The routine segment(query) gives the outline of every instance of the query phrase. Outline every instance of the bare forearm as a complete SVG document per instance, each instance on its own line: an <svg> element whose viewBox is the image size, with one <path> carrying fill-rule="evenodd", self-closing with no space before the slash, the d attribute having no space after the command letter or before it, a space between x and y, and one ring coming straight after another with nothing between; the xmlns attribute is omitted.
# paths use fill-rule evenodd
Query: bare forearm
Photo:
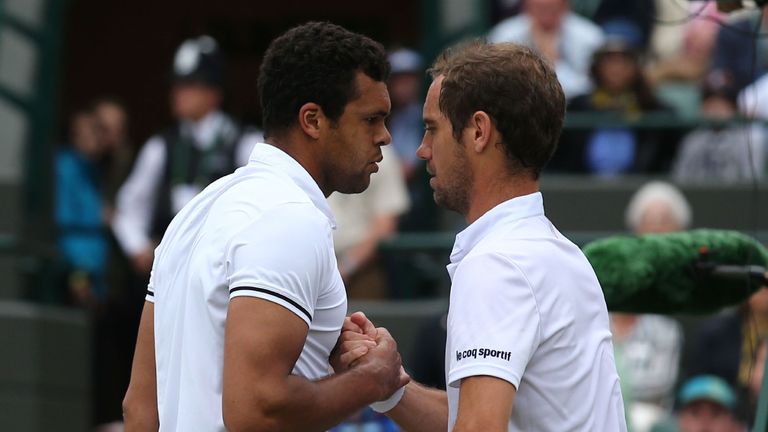
<svg viewBox="0 0 768 432"><path fill-rule="evenodd" d="M448 413L447 395L444 391L428 387L412 382L406 386L406 390L401 400L387 415L405 430L412 431L447 431Z"/></svg>
<svg viewBox="0 0 768 432"><path fill-rule="evenodd" d="M278 392L267 392L268 396L260 389L256 389L251 395L251 403L243 404L232 403L228 411L226 403L224 415L228 430L235 432L241 430L255 431L282 430L325 431L349 417L353 413L382 397L378 392L378 386L371 383L371 376L362 371L352 370L317 381L310 381L302 377L293 375L286 378L282 385L272 387L283 389Z"/></svg>

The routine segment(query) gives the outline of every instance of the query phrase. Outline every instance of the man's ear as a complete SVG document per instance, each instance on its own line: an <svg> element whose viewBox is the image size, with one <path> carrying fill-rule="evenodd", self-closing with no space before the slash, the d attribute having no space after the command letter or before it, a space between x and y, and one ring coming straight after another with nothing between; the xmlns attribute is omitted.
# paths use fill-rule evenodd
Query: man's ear
<svg viewBox="0 0 768 432"><path fill-rule="evenodd" d="M321 126L323 122L324 114L321 107L315 103L309 102L301 106L299 112L299 125L304 133L314 139L319 139Z"/></svg>
<svg viewBox="0 0 768 432"><path fill-rule="evenodd" d="M482 153L493 142L492 137L495 131L495 127L488 114L483 111L476 111L472 116L469 122L468 127L470 134L470 143L472 150L478 153Z"/></svg>

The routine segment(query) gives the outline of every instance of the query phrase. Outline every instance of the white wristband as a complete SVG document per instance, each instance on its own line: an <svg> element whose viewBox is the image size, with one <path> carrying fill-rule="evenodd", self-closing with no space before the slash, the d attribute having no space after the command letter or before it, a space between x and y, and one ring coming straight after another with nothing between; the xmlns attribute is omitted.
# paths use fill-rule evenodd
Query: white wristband
<svg viewBox="0 0 768 432"><path fill-rule="evenodd" d="M405 385L394 392L389 398L385 400L372 403L370 406L373 410L379 413L384 413L389 411L395 407L400 401L403 396L405 389Z"/></svg>

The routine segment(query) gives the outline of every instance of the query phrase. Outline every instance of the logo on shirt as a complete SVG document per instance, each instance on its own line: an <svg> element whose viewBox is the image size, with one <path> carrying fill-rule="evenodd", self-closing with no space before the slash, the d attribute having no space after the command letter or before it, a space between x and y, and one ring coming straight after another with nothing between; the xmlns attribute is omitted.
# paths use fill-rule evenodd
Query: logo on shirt
<svg viewBox="0 0 768 432"><path fill-rule="evenodd" d="M499 358L503 360L509 361L511 357L511 351L503 351L484 348L474 349L470 349L462 351L456 351L456 358L458 362L464 359L471 358L475 359L479 357L484 359L489 357L494 358Z"/></svg>

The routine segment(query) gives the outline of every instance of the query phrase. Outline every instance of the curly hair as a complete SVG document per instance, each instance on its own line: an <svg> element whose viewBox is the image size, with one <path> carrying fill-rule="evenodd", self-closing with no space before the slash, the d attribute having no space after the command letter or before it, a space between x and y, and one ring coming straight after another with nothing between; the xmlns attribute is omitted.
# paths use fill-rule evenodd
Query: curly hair
<svg viewBox="0 0 768 432"><path fill-rule="evenodd" d="M536 178L555 152L563 124L565 109L565 97L552 67L531 49L520 45L509 43L489 44L483 41L475 41L443 52L429 71L433 79L444 75L439 101L439 109L450 121L454 137L459 140L473 113L481 110L489 116L502 137L502 144L512 172L528 171Z"/></svg>
<svg viewBox="0 0 768 432"><path fill-rule="evenodd" d="M274 40L267 50L260 68L258 84L265 136L271 136L285 132L297 122L298 111L303 104L313 102L321 106L325 115L334 122L338 120L348 102L358 97L355 78L357 72L362 72L375 81L385 81L389 74L389 66L383 46L369 38L328 22L310 22L291 29Z"/></svg>

